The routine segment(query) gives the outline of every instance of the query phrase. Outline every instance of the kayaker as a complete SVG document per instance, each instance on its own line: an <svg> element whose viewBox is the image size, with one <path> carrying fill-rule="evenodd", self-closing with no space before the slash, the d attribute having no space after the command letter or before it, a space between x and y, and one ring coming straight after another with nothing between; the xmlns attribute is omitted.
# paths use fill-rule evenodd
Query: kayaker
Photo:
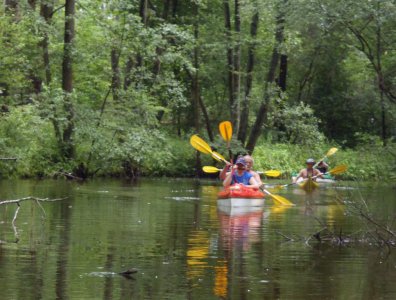
<svg viewBox="0 0 396 300"><path fill-rule="evenodd" d="M295 183L300 179L298 178L306 179L310 177L314 177L315 176L323 178L323 176L321 172L317 169L312 168L315 164L315 160L311 158L310 158L306 160L306 165L307 167L301 170L297 176L298 177L293 177L293 178L292 182Z"/></svg>
<svg viewBox="0 0 396 300"><path fill-rule="evenodd" d="M245 159L246 165L246 171L253 175L253 176L258 184L263 184L263 181L262 183L260 175L256 172L252 170L254 162L253 158L249 155L245 155L243 158Z"/></svg>
<svg viewBox="0 0 396 300"><path fill-rule="evenodd" d="M316 169L320 171L322 174L327 173L329 167L328 164L323 161L320 161L317 166Z"/></svg>
<svg viewBox="0 0 396 300"><path fill-rule="evenodd" d="M260 185L255 179L253 175L246 170L246 166L247 166L245 159L243 157L237 159L236 164L232 167L233 171L229 172L226 176L225 180L223 182L223 186L226 187L236 183L242 184L249 188L258 189Z"/></svg>
<svg viewBox="0 0 396 300"><path fill-rule="evenodd" d="M246 171L250 173L255 179L258 184L263 184L263 183L259 174L256 172L252 170L254 162L253 158L249 155L248 155L243 156L243 157L246 163ZM227 174L232 166L232 164L231 163L227 163L226 167L223 169L219 175L219 178L224 181L227 175Z"/></svg>

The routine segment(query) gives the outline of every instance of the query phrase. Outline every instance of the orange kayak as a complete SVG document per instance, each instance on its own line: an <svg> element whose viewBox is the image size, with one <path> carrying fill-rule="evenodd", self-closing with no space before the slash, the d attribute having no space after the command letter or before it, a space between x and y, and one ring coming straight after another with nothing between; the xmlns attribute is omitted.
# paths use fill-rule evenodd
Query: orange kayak
<svg viewBox="0 0 396 300"><path fill-rule="evenodd" d="M226 188L218 193L218 204L221 205L236 207L237 206L262 206L264 203L264 199L265 195L259 190L246 188L244 185L239 184L235 184Z"/></svg>

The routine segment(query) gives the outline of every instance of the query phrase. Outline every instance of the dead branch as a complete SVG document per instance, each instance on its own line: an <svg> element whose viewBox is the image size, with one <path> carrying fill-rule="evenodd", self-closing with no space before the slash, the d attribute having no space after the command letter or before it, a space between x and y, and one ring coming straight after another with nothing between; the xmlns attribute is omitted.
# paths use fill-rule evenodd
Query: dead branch
<svg viewBox="0 0 396 300"><path fill-rule="evenodd" d="M288 241L292 241L292 242L296 240L292 238L281 233L282 232L276 232L283 237Z"/></svg>
<svg viewBox="0 0 396 300"><path fill-rule="evenodd" d="M54 176L59 175L63 176L67 179L72 180L83 181L84 179L80 177L76 176L69 172L59 171L55 173L54 172Z"/></svg>
<svg viewBox="0 0 396 300"><path fill-rule="evenodd" d="M51 202L63 200L67 199L67 197L61 198L50 199L48 198L40 198L29 196L30 197L26 197L18 199L12 200L8 200L0 201L0 205L4 205L16 203L18 204L21 202L29 200L33 200L37 202L41 201L42 202Z"/></svg>
<svg viewBox="0 0 396 300"><path fill-rule="evenodd" d="M17 208L14 214L14 216L12 220L12 226L14 233L15 239L15 243L19 243L19 236L17 228L15 223L17 219L20 208L21 208L20 203L24 201L31 200L35 202L41 208L43 212L43 217L45 217L45 211L40 202L53 202L63 200L67 198L68 197L52 199L46 198L39 198L30 196L28 197L12 200L8 200L0 201L0 205L16 204ZM4 242L0 240L0 243L4 243Z"/></svg>

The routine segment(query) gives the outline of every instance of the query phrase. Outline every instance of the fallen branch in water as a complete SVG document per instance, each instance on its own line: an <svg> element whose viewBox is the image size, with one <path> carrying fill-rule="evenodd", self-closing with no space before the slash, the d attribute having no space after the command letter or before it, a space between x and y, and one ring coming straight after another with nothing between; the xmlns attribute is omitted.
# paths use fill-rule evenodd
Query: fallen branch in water
<svg viewBox="0 0 396 300"><path fill-rule="evenodd" d="M83 178L73 175L74 174L70 172L58 171L55 173L54 173L53 177L55 177L59 175L62 176L64 176L66 179L71 180L84 181L84 178Z"/></svg>
<svg viewBox="0 0 396 300"><path fill-rule="evenodd" d="M339 246L355 244L362 244L375 245L380 248L387 247L389 254L392 248L396 248L396 240L395 217L391 220L388 219L386 222L376 219L370 211L369 207L361 194L359 201L343 201L341 198L337 197L337 203L344 206L347 213L350 217L358 217L362 222L362 227L357 231L353 233L345 233L342 227L329 226L325 220L322 220L315 216L313 216L318 223L322 228L316 232L305 237L295 238L289 236L283 233L277 232L280 235L288 242L303 242L308 246L312 240L318 243L325 243Z"/></svg>
<svg viewBox="0 0 396 300"><path fill-rule="evenodd" d="M18 204L23 201L31 200L45 202L51 202L63 200L67 199L67 197L61 198L49 199L51 198L40 198L29 196L30 197L26 197L18 199L12 200L8 200L0 201L0 205L5 205L14 203L18 203Z"/></svg>
<svg viewBox="0 0 396 300"><path fill-rule="evenodd" d="M15 237L15 243L18 243L19 239L19 236L17 228L15 224L20 208L21 208L20 204L21 202L31 200L36 202L36 203L41 209L43 213L43 218L46 216L45 211L40 202L51 202L60 201L66 199L68 197L51 199L47 198L40 198L29 196L30 197L19 198L21 199L8 200L0 201L0 205L16 204L17 208L14 214L14 216L12 220L12 225Z"/></svg>

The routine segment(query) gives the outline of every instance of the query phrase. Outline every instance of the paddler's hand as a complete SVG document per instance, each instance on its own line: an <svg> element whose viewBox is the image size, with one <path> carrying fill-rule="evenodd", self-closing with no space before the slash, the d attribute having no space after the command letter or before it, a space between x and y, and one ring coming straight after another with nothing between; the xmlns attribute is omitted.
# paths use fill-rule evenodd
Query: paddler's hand
<svg viewBox="0 0 396 300"><path fill-rule="evenodd" d="M232 186L231 185L230 190L240 190L241 188L240 184L236 184Z"/></svg>
<svg viewBox="0 0 396 300"><path fill-rule="evenodd" d="M225 168L228 172L229 168L230 170L232 166L233 166L230 162L226 162L226 164Z"/></svg>

